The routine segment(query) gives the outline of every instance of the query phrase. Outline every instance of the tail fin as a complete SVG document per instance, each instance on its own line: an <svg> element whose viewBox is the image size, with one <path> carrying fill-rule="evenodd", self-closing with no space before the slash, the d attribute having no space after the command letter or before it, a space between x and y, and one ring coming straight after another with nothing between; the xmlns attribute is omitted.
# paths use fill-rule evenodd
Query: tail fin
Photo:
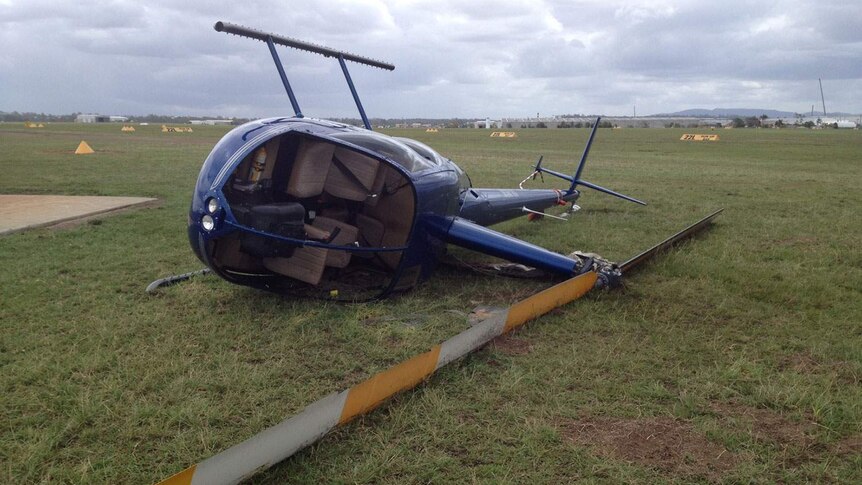
<svg viewBox="0 0 862 485"><path fill-rule="evenodd" d="M593 143L593 139L596 135L596 130L599 129L599 123L603 118L599 116L593 126L593 131L590 132L590 139L586 141L588 146L584 147L584 151L574 177L572 177L572 184L569 188L569 192L575 191L575 186L580 185L620 198L636 204L646 205L646 202L612 190L589 182L581 178L581 173L584 169L584 166L587 162L587 157L590 153L590 147Z"/></svg>
<svg viewBox="0 0 862 485"><path fill-rule="evenodd" d="M569 189L569 193L573 192L577 184L584 167L592 144L601 119L601 117L597 117L596 121L593 125L586 145L583 153L571 182L571 185Z"/></svg>
<svg viewBox="0 0 862 485"><path fill-rule="evenodd" d="M574 175L570 176L542 167L540 158L535 168L534 174L548 173L559 178L569 181L571 184L566 194L572 194L575 190L576 186L580 185L626 200L642 205L646 205L646 203L638 199L619 193L607 188L589 182L581 179L581 175L599 124L601 117L598 116L593 126L583 153Z"/></svg>
<svg viewBox="0 0 862 485"><path fill-rule="evenodd" d="M574 175L571 179L571 185L569 189L570 194L578 184L616 197L642 205L646 205L646 203L638 199L625 195L604 187L589 182L581 179L581 174L585 165L592 143L602 117L597 117L591 132L580 161Z"/></svg>

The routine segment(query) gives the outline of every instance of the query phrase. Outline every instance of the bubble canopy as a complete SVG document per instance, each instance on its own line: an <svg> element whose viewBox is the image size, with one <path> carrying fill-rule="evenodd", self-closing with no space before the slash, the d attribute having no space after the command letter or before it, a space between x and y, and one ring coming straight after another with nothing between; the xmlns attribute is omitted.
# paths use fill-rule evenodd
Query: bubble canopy
<svg viewBox="0 0 862 485"><path fill-rule="evenodd" d="M401 140L384 135L369 131L351 131L347 132L332 134L331 137L353 144L386 157L410 172L418 172L432 168L439 165L440 156L426 145L410 140L416 144L415 148ZM420 155L419 150L426 153ZM430 159L425 157L430 155Z"/></svg>

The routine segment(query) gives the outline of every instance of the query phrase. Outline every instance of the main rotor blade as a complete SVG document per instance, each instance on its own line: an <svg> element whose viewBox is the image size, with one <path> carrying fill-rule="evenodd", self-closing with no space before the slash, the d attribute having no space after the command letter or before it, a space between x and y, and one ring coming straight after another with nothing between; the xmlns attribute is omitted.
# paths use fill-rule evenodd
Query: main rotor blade
<svg viewBox="0 0 862 485"><path fill-rule="evenodd" d="M442 367L473 352L495 338L572 301L579 299L596 286L597 273L590 271L548 288L488 317L464 331L437 345L427 352L415 356L375 375L349 389L331 394L311 404L298 414L275 425L159 483L159 485L234 484L272 466L317 441L333 429L375 409L392 396L419 385Z"/></svg>
<svg viewBox="0 0 862 485"><path fill-rule="evenodd" d="M723 208L716 211L652 247L649 249L631 258L620 265L621 271L625 274L682 240L691 236L699 232L709 225L712 220L724 210Z"/></svg>
<svg viewBox="0 0 862 485"><path fill-rule="evenodd" d="M214 29L218 31L267 42L267 39L271 39L273 43L322 55L326 57L332 57L337 58L341 56L346 60L387 70L394 70L395 66L389 63L342 51L288 37L273 34L227 22L219 21L214 25Z"/></svg>

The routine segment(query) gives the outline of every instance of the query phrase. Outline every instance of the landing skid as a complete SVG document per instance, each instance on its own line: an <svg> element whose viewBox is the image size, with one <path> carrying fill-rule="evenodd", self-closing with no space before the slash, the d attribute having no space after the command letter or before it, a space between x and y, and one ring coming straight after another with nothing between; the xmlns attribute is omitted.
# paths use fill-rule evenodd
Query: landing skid
<svg viewBox="0 0 862 485"><path fill-rule="evenodd" d="M171 276L153 281L146 288L146 292L149 294L154 294L156 290L162 287L174 285L175 284L189 279L195 276L203 275L211 273L211 271L208 267L203 269L178 275Z"/></svg>

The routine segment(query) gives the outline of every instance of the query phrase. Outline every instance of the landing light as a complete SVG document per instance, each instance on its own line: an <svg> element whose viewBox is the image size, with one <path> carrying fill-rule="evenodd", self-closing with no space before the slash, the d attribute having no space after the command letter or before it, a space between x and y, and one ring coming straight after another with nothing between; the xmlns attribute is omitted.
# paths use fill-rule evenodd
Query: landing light
<svg viewBox="0 0 862 485"><path fill-rule="evenodd" d="M219 208L219 204L217 199L215 198L209 198L206 203L206 206L207 212L214 215Z"/></svg>
<svg viewBox="0 0 862 485"><path fill-rule="evenodd" d="M203 229L207 231L211 231L213 230L215 226L215 222L212 216L208 214L207 214L202 217L201 222Z"/></svg>

